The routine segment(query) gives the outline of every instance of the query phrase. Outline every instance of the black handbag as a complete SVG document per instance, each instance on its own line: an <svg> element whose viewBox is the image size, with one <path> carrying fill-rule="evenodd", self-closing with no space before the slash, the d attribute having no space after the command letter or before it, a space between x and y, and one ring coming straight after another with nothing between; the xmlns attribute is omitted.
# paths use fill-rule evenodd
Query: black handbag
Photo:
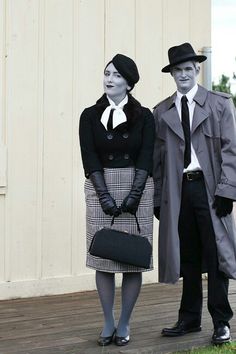
<svg viewBox="0 0 236 354"><path fill-rule="evenodd" d="M110 228L103 228L97 231L94 236L90 246L89 252L91 255L124 263L147 269L150 265L150 261L152 253L152 247L148 239L138 235L131 234L127 232L120 231ZM137 223L139 231L139 225Z"/></svg>

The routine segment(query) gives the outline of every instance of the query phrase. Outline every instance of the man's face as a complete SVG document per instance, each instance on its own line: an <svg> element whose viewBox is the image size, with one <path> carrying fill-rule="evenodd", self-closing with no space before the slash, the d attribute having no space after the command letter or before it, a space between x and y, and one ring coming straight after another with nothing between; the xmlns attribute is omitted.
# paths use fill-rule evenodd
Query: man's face
<svg viewBox="0 0 236 354"><path fill-rule="evenodd" d="M177 89L180 93L185 94L193 88L197 82L197 77L200 71L198 63L195 63L191 61L186 61L188 62L181 63L174 66L171 71L171 74L173 77L177 86Z"/></svg>

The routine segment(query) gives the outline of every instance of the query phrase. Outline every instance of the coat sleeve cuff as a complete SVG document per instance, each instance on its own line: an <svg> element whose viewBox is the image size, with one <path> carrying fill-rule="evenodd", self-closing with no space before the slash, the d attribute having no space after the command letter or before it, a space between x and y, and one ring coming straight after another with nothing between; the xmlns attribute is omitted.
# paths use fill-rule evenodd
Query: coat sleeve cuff
<svg viewBox="0 0 236 354"><path fill-rule="evenodd" d="M216 195L231 199L235 201L236 199L236 184L234 183L230 184L223 183L219 183L217 186L215 193L215 195Z"/></svg>

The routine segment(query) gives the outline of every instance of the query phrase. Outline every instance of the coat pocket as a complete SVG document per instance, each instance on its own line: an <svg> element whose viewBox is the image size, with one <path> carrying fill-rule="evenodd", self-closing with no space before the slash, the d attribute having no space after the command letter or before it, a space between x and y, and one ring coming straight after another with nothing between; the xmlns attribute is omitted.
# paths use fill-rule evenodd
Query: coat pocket
<svg viewBox="0 0 236 354"><path fill-rule="evenodd" d="M209 124L212 123L208 120L206 120L202 125L202 131L205 136L214 139L220 139L220 128L218 123L213 124Z"/></svg>
<svg viewBox="0 0 236 354"><path fill-rule="evenodd" d="M206 121L202 126L202 132L204 136L209 149L213 152L217 154L220 154L221 150L221 143L220 132L220 128L218 124L211 125L209 121Z"/></svg>

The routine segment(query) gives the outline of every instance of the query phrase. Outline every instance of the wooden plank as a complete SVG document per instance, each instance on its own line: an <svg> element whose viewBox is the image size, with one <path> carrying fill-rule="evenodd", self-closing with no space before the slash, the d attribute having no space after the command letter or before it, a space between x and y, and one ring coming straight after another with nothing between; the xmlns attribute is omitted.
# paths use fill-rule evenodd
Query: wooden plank
<svg viewBox="0 0 236 354"><path fill-rule="evenodd" d="M75 6L75 18L74 22L77 29L74 42L75 47L74 56L74 108L75 112L74 131L74 158L74 171L76 171L73 187L73 200L74 204L73 225L74 230L73 237L73 246L72 250L73 262L73 270L75 274L83 274L85 283L87 281L86 274L94 272L86 267L85 257L86 253L86 228L85 205L84 184L85 178L81 160L78 134L79 118L81 113L86 107L94 105L97 100L103 93L103 83L104 57L104 44L105 40L104 35L104 1L95 1L93 0L79 1L74 0L78 7Z"/></svg>
<svg viewBox="0 0 236 354"><path fill-rule="evenodd" d="M37 178L38 168L37 164L38 142L37 104L38 54L38 5L36 1L28 1L24 0L17 2L10 0L6 2L6 38L7 46L5 75L6 79L6 113L6 141L8 154L7 167L8 184L5 211L6 217L5 277L5 281L14 281L28 279L34 279L36 275L36 262L37 256L35 232L36 226L37 202Z"/></svg>
<svg viewBox="0 0 236 354"><path fill-rule="evenodd" d="M1 195L0 196L0 279L2 282L5 278L5 259L4 255L5 251L5 196Z"/></svg>
<svg viewBox="0 0 236 354"><path fill-rule="evenodd" d="M160 102L163 96L162 91L162 87L163 75L160 69L162 66L162 57L160 54L162 50L163 33L162 32L163 23L162 6L162 1L152 0L136 0L136 53L137 63L140 73L140 80L135 90L137 98L139 99L143 105L151 108L159 102ZM153 257L157 260L157 255ZM154 243L158 241L154 239Z"/></svg>
<svg viewBox="0 0 236 354"><path fill-rule="evenodd" d="M64 1L50 0L45 2L45 11L44 15L45 25L45 39L44 43L45 47L44 88L44 129L43 194L43 217L42 262L42 274L44 278L49 278L55 276L71 274L71 227L72 163L71 159L72 153L72 93L73 71L73 0Z"/></svg>
<svg viewBox="0 0 236 354"><path fill-rule="evenodd" d="M165 326L174 324L176 320L182 285L181 281L174 286L157 284L144 285L132 316L131 325L131 340L128 346L121 348L112 345L103 349L97 346L96 341L103 324L103 316L98 297L96 291L55 296L4 301L0 301L0 354L104 354L142 354L146 353L159 354L169 353L179 350L184 350L209 344L212 334L212 322L206 307L206 293L207 281L204 281L204 303L202 323L203 331L199 333L194 333L174 339L161 336L161 329ZM236 284L231 281L229 295L232 308L236 309ZM120 287L116 291L115 315L117 319L120 312ZM231 322L232 337L236 338L236 323L234 318Z"/></svg>
<svg viewBox="0 0 236 354"><path fill-rule="evenodd" d="M122 0L106 0L105 19L105 47L106 61L110 60L115 54L120 53L130 56L135 59L135 42L136 22L136 7L135 0L128 0L130 1Z"/></svg>

